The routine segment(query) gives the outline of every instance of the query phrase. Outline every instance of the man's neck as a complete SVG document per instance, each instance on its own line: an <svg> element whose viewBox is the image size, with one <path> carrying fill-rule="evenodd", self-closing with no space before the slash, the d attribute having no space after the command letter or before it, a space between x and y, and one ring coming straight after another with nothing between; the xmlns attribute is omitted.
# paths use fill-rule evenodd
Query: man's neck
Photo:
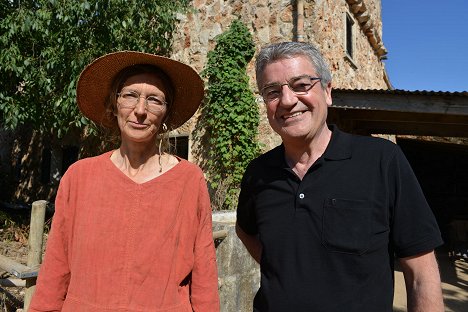
<svg viewBox="0 0 468 312"><path fill-rule="evenodd" d="M285 159L290 168L295 172L298 177L302 180L308 170L315 162L319 158L323 155L330 141L332 133L325 124L325 127L312 138L308 140L301 139L299 140L282 141L285 148Z"/></svg>

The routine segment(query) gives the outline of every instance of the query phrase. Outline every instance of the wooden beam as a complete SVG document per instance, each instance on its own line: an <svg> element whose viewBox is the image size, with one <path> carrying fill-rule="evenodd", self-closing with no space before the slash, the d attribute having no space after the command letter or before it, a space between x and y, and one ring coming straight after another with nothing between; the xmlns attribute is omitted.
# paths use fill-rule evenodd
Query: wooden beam
<svg viewBox="0 0 468 312"><path fill-rule="evenodd" d="M227 238L228 230L220 230L218 231L214 231L213 234L213 238L214 240L219 239L224 239L226 236Z"/></svg>
<svg viewBox="0 0 468 312"><path fill-rule="evenodd" d="M398 111L390 109L386 110L381 108L375 109L357 108L329 107L328 122L337 124L341 129L345 131L363 134L396 134L419 135L436 136L459 137L468 137L468 115L458 114L441 113L418 111Z"/></svg>
<svg viewBox="0 0 468 312"><path fill-rule="evenodd" d="M38 267L42 262L42 257L43 237L44 229L45 217L47 202L44 200L39 200L34 202L33 202L32 206L30 222L30 226L29 237L28 243L29 247L27 263L28 267L34 268ZM35 290L36 279L30 279L26 280L26 285L24 300L24 311L28 311L31 300Z"/></svg>
<svg viewBox="0 0 468 312"><path fill-rule="evenodd" d="M26 281L22 279L4 278L2 279L0 279L0 286L5 287L22 287L26 286Z"/></svg>
<svg viewBox="0 0 468 312"><path fill-rule="evenodd" d="M433 113L449 115L453 115L468 116L468 96L463 93L462 94L437 92L403 92L383 90L332 90L333 103L332 107L345 109L352 108L363 110L373 110L396 111L408 113Z"/></svg>
<svg viewBox="0 0 468 312"><path fill-rule="evenodd" d="M1 268L16 277L21 279L25 279L37 277L38 273L38 268L34 268L34 269L17 262L2 255L0 255L0 268Z"/></svg>

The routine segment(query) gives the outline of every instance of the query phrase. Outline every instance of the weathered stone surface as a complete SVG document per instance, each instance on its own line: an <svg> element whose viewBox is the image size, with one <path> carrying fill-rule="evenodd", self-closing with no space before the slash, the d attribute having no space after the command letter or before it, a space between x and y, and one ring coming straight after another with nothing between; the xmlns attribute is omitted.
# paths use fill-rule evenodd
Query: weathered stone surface
<svg viewBox="0 0 468 312"><path fill-rule="evenodd" d="M360 25L361 24L365 23L370 20L370 16L369 13L365 12L363 13L356 16L356 17Z"/></svg>
<svg viewBox="0 0 468 312"><path fill-rule="evenodd" d="M260 276L259 266L253 258L249 254L235 233L235 212L231 211L227 212L217 212L213 213L213 230L228 230L227 237L219 241L216 250L218 270L218 279L221 307L221 312L244 311L252 311L252 306L253 298L259 286Z"/></svg>

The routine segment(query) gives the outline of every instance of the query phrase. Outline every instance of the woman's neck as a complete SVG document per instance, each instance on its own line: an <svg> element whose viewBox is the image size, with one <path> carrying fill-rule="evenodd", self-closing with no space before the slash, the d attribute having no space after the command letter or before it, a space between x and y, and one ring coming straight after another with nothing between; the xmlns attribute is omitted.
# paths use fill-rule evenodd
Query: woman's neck
<svg viewBox="0 0 468 312"><path fill-rule="evenodd" d="M133 142L125 142L123 141L118 150L121 157L131 168L136 169L148 163L151 159L155 158L159 158L159 150L156 142L145 143Z"/></svg>
<svg viewBox="0 0 468 312"><path fill-rule="evenodd" d="M170 155L164 154L163 156L159 155L158 147L156 143L154 143L150 146L142 144L138 144L132 143L131 145L122 143L120 147L112 153L111 160L117 168L136 183L144 183L160 175L172 167L170 163Z"/></svg>

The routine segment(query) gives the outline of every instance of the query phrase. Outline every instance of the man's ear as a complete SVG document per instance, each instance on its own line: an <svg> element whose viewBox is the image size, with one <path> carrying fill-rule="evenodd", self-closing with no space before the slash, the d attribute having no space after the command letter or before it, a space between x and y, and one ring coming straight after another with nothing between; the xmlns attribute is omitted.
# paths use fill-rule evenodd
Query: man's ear
<svg viewBox="0 0 468 312"><path fill-rule="evenodd" d="M328 106L331 106L332 104L332 84L330 81L327 85L327 86L324 91L325 91L326 102Z"/></svg>

